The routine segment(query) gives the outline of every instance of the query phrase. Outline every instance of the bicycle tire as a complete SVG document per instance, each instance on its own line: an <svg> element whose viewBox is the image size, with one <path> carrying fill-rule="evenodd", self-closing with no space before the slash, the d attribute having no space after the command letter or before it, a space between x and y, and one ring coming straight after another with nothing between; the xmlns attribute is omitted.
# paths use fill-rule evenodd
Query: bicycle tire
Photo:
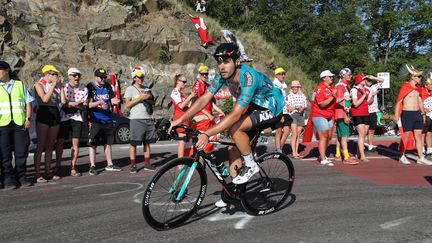
<svg viewBox="0 0 432 243"><path fill-rule="evenodd" d="M290 159L284 154L276 152L272 152L264 154L257 159L257 163L261 165L260 172L256 174L246 183L240 187L241 191L241 203L246 212L252 215L266 215L278 211L285 201L290 193L293 186L295 175L294 167Z"/></svg>
<svg viewBox="0 0 432 243"><path fill-rule="evenodd" d="M201 163L197 163L187 187L184 196L177 200L178 194L188 173L191 169L194 159L190 157L177 158L169 162L156 173L150 181L145 191L142 206L143 215L148 224L156 230L167 230L175 227L183 223L191 217L203 200L206 192L207 184L207 176L204 168ZM180 171L183 171L177 166L187 166L183 175L183 177L179 177ZM176 178L181 178L176 184Z"/></svg>

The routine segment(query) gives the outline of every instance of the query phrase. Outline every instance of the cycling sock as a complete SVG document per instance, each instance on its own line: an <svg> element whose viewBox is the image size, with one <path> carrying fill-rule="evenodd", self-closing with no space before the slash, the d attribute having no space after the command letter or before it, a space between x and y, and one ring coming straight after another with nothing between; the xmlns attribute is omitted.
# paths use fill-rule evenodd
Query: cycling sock
<svg viewBox="0 0 432 243"><path fill-rule="evenodd" d="M340 157L341 155L340 147L338 146L337 145L336 150L335 157Z"/></svg>
<svg viewBox="0 0 432 243"><path fill-rule="evenodd" d="M343 150L343 154L344 160L345 160L349 159L350 156L349 155L348 149L344 149L346 150Z"/></svg>
<svg viewBox="0 0 432 243"><path fill-rule="evenodd" d="M135 165L136 164L136 160L135 159L131 159L130 161L131 165Z"/></svg>
<svg viewBox="0 0 432 243"><path fill-rule="evenodd" d="M244 155L242 156L244 160L246 166L249 167L254 167L256 166L256 162L254 160L253 154L251 153L247 155Z"/></svg>

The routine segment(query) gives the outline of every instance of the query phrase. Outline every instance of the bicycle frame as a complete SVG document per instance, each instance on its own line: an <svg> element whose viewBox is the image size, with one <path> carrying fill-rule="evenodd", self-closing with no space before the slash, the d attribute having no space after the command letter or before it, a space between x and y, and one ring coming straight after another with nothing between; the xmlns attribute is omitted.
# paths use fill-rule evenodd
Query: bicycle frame
<svg viewBox="0 0 432 243"><path fill-rule="evenodd" d="M213 158L211 153L208 154L203 151L198 151L195 146L196 142L196 137L193 137L193 147L195 156L194 157L194 163L190 167L188 172L186 173L188 169L187 165L183 166L183 167L175 180L169 190L169 193L174 194L178 183L182 181L183 177L187 174L183 181L181 188L177 195L175 199L177 201L181 201L186 190L190 180L196 167L197 167L200 162L202 157L208 166L223 188L228 195L234 198L236 198L235 192L230 188L225 180L220 174L215 167L211 166L214 162L212 162ZM258 138L260 137L261 130L258 130L251 140L251 146L253 152L258 142ZM222 145L232 146L236 147L236 144L232 142L219 141L215 141L210 143Z"/></svg>

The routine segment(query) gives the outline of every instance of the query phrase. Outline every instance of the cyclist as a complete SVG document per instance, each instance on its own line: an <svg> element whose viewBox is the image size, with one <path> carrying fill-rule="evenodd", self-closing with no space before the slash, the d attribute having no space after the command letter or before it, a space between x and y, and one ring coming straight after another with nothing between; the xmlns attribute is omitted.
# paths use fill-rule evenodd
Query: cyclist
<svg viewBox="0 0 432 243"><path fill-rule="evenodd" d="M278 88L274 87L272 82L268 77L248 66L240 63L240 55L238 46L232 43L223 43L217 47L214 54L220 74L221 75L215 78L205 93L179 118L172 122L169 131L176 125L180 124L189 119L196 113L200 111L210 102L213 97L224 84L227 85L232 95L236 100L231 113L224 117L221 122L217 124L198 136L198 141L195 146L202 151L208 143L210 137L228 129L229 129L236 147L229 148L230 172L234 184L242 184L246 182L255 174L260 170L256 164L250 144L251 135L254 135L254 131L272 126L280 120L284 103L283 93ZM242 165L241 156L246 164L238 176L235 167L236 165L239 169Z"/></svg>

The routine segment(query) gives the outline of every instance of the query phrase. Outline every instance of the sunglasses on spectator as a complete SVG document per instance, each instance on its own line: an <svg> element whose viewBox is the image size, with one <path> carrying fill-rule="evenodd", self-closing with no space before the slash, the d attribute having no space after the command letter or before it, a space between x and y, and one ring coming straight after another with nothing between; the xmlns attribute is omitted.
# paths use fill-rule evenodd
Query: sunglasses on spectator
<svg viewBox="0 0 432 243"><path fill-rule="evenodd" d="M49 75L54 76L58 76L58 73L53 73L55 72L51 73L48 73Z"/></svg>
<svg viewBox="0 0 432 243"><path fill-rule="evenodd" d="M200 73L200 75L204 76L208 76L208 73Z"/></svg>
<svg viewBox="0 0 432 243"><path fill-rule="evenodd" d="M107 79L107 76L100 76L102 77L98 77L101 79Z"/></svg>
<svg viewBox="0 0 432 243"><path fill-rule="evenodd" d="M178 81L185 83L187 83L187 80L183 80L179 79Z"/></svg>
<svg viewBox="0 0 432 243"><path fill-rule="evenodd" d="M75 77L73 78L79 77L82 75L80 74L76 73L74 74L70 74L70 76Z"/></svg>
<svg viewBox="0 0 432 243"><path fill-rule="evenodd" d="M281 73L277 74L280 75L285 76L286 73Z"/></svg>
<svg viewBox="0 0 432 243"><path fill-rule="evenodd" d="M422 78L424 76L420 75L417 75L415 76L414 77Z"/></svg>

